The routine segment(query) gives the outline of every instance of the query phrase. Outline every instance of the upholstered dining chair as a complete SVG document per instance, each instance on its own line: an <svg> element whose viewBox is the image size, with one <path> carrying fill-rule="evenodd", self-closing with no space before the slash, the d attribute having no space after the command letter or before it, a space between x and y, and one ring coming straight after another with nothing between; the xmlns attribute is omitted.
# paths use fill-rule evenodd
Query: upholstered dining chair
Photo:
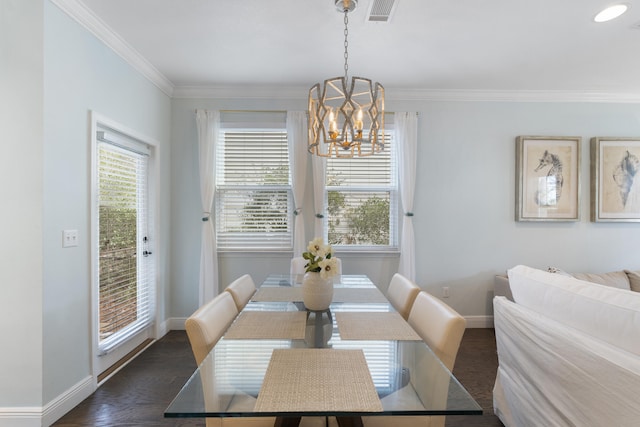
<svg viewBox="0 0 640 427"><path fill-rule="evenodd" d="M387 298L402 317L407 320L414 302L420 290L419 286L406 277L398 273L393 275L387 291Z"/></svg>
<svg viewBox="0 0 640 427"><path fill-rule="evenodd" d="M290 275L303 275L305 272L305 266L308 262L302 257L295 257L291 259L290 270ZM332 258L336 260L337 270L337 275L342 275L342 270L341 259L336 257Z"/></svg>
<svg viewBox="0 0 640 427"><path fill-rule="evenodd" d="M245 274L231 282L226 288L225 291L231 294L236 305L238 312L241 311L251 298L256 291L256 287L252 278L249 274Z"/></svg>
<svg viewBox="0 0 640 427"><path fill-rule="evenodd" d="M466 320L452 308L442 301L434 296L422 290L416 297L408 319L408 322L440 359L447 368L452 372L456 358L466 325Z"/></svg>
<svg viewBox="0 0 640 427"><path fill-rule="evenodd" d="M452 371L466 325L466 320L448 305L432 295L424 291L420 291L416 297L409 314L408 322L448 369ZM412 427L416 426L431 427L443 427L445 422L445 416L372 416L363 418L364 427L378 427L387 426ZM448 378L434 378L429 379L434 383L441 382L447 382ZM446 395L438 394L434 397L446 404ZM435 389L426 391L425 393L439 393Z"/></svg>
<svg viewBox="0 0 640 427"><path fill-rule="evenodd" d="M197 310L185 321L185 327L196 362L204 373L206 371L211 373L202 377L213 379L213 365L201 364L207 355L226 331L239 313L231 292L223 292ZM206 427L222 427L226 426L243 427L273 427L276 420L274 417L240 417L236 418L206 418ZM303 417L300 423L300 427L321 427L325 425L325 419L321 417ZM203 383L205 400L216 393L214 382ZM239 398L255 400L255 397L246 395Z"/></svg>
<svg viewBox="0 0 640 427"><path fill-rule="evenodd" d="M199 365L221 337L234 320L238 313L236 305L231 294L227 292L224 292L219 295L195 311L185 322L185 329L197 364Z"/></svg>

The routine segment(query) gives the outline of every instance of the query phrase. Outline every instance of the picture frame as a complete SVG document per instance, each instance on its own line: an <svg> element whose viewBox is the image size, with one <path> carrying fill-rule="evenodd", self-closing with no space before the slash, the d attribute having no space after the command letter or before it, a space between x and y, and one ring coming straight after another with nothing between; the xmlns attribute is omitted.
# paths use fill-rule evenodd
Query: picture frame
<svg viewBox="0 0 640 427"><path fill-rule="evenodd" d="M593 137L591 141L590 153L591 161L591 222L640 222L640 138L626 137Z"/></svg>
<svg viewBox="0 0 640 427"><path fill-rule="evenodd" d="M573 136L517 136L516 141L516 198L515 221L580 221L580 198L581 178L580 174L581 154L581 137Z"/></svg>

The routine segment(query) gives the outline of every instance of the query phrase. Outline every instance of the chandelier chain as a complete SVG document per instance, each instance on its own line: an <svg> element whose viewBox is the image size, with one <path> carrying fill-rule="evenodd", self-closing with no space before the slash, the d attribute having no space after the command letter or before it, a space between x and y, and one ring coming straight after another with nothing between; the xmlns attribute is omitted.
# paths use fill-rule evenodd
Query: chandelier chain
<svg viewBox="0 0 640 427"><path fill-rule="evenodd" d="M344 13L344 26L345 24L344 34L345 38L344 39L344 57L345 61L344 65L345 79L345 85L348 80L348 10L349 9L345 8Z"/></svg>

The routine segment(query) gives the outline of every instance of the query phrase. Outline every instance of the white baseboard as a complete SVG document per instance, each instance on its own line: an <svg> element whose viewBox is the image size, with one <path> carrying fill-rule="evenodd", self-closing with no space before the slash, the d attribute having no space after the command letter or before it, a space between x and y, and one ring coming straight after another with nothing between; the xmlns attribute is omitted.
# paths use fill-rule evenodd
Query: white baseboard
<svg viewBox="0 0 640 427"><path fill-rule="evenodd" d="M43 407L0 407L0 427L48 427L80 403L94 392L95 386L92 377L89 376L76 384Z"/></svg>
<svg viewBox="0 0 640 427"><path fill-rule="evenodd" d="M184 318L170 318L165 322L168 328L168 330L185 330L185 325L186 317Z"/></svg>
<svg viewBox="0 0 640 427"><path fill-rule="evenodd" d="M485 315L480 316L465 316L466 322L467 320L466 328L494 328L494 323L493 316Z"/></svg>
<svg viewBox="0 0 640 427"><path fill-rule="evenodd" d="M40 407L0 407L0 427L41 427L41 417L42 411Z"/></svg>
<svg viewBox="0 0 640 427"><path fill-rule="evenodd" d="M168 327L168 321L164 320L166 321L158 323L156 330L156 339L159 339L163 337L170 330Z"/></svg>
<svg viewBox="0 0 640 427"><path fill-rule="evenodd" d="M93 377L89 376L77 383L65 392L49 403L43 408L42 417L42 426L50 426L56 421L88 397L95 391L96 387Z"/></svg>

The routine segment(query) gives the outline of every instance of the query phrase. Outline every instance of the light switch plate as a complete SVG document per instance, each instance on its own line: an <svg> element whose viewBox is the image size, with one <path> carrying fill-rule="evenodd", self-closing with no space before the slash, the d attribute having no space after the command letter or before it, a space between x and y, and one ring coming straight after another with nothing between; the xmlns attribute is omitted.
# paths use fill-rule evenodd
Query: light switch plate
<svg viewBox="0 0 640 427"><path fill-rule="evenodd" d="M72 247L78 246L78 230L63 230L63 239L62 246L63 248Z"/></svg>

